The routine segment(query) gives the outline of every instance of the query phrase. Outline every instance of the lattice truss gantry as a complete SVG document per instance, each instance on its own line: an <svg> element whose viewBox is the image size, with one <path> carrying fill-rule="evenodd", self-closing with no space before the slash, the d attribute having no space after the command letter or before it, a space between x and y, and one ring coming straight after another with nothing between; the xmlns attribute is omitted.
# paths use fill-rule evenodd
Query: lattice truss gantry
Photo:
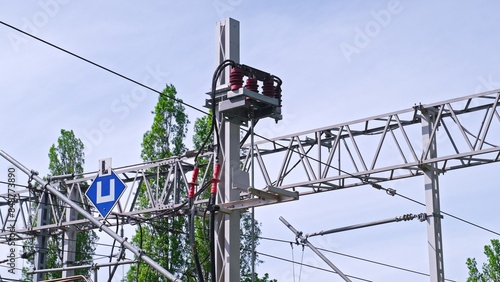
<svg viewBox="0 0 500 282"><path fill-rule="evenodd" d="M442 102L424 105L416 105L407 109L377 116L271 139L259 137L257 127L254 147L255 169L258 189L265 192L273 188L296 191L304 195L422 175L427 165L435 163L441 172L500 161L500 115L498 111L500 91L491 91ZM133 223L152 217L174 215L182 212L182 206L189 181L185 175L193 169L193 159L183 156L144 164L114 169L128 187L105 224L110 225ZM75 224L81 229L94 228L84 219L66 222L64 206L52 196L48 199L53 224L45 226L36 226L35 215L30 213L32 205L40 204L42 187L33 185L33 189L25 189L17 192L17 239L31 238L37 230L50 229L52 233L58 232L65 226ZM77 190L78 199L92 213L97 214L84 195L90 181L97 175L95 171L77 179L64 179L55 181L62 191ZM242 191L240 201L222 204L223 208L234 209L270 204L294 198L282 198L269 192L253 198L249 192ZM429 136L437 142L437 158L429 157L429 146L422 145L421 114L427 111L435 112L436 120ZM244 144L240 153L244 172L250 169L250 144ZM0 242L4 242L9 233L5 209L0 209L1 230ZM149 202L138 206L137 198L141 184ZM210 169L206 171L199 183L210 182ZM0 195L5 207L8 200L7 192ZM212 154L206 152L205 157L212 162ZM198 200L197 204L204 204L205 200ZM210 162L206 167L211 168Z"/></svg>
<svg viewBox="0 0 500 282"><path fill-rule="evenodd" d="M188 163L186 157L174 157L174 158L120 168L114 170L128 186L111 214L103 223L108 226L114 226L124 224L132 224L157 217L165 217L181 214L185 211L183 202L189 186L186 174L193 169L193 164ZM48 204L49 215L51 223L43 226L37 226L37 216L33 211L39 210L42 202L42 197L45 192L44 187L30 180L29 189L16 190L15 218L17 222L16 233L16 240L22 240L33 238L41 230L49 230L49 234L54 235L60 233L70 226L75 226L80 230L97 228L85 219L79 219L68 222L66 215L68 206L49 191ZM72 200L78 203L89 213L97 217L98 213L86 197L85 192L88 188L90 183L96 176L98 172L92 172L79 176L69 176L63 177L59 176L49 177L48 182L66 195L76 194ZM6 209L0 209L1 230L0 235L0 243L8 242L11 233L8 228L10 223ZM9 197L8 193L4 193L0 196L5 207ZM138 198L139 193L144 193L147 202L139 203ZM201 156L211 160L211 152ZM202 176L201 182L210 177L206 174ZM205 204L202 199L198 204ZM23 182L23 186L28 184Z"/></svg>
<svg viewBox="0 0 500 282"><path fill-rule="evenodd" d="M242 172L249 172L252 152L255 165L255 186L245 190L239 185L240 200L220 204L222 210L241 209L293 200L301 196L422 175L431 167L442 173L453 170L500 161L500 115L498 111L500 91L496 90L431 104L420 104L400 111L275 138L265 138L258 135L259 129L257 125L253 151L248 143L241 146ZM193 168L193 154L113 169L128 186L111 214L106 220L99 218L102 226L113 226L136 223L153 218L175 216L186 212L186 196L190 177L186 176ZM10 232L7 209L10 195L4 193L0 194L0 243L6 243L14 238L19 241L34 238L43 230L53 234L59 234L72 227L82 230L100 227L85 218L68 221L66 214L68 205L60 199L75 192L74 201L80 203L87 213L97 217L97 213L84 194L90 183L96 176L98 172L90 172L80 176L55 176L47 180L60 191L61 195L48 192L48 209L51 220L49 225L37 226L37 217L32 210L37 210L41 202L45 187L32 181L23 189L15 191L17 228L15 233ZM210 182L213 157L212 152L203 152L202 156L206 161L207 169L197 182L201 184ZM198 194L195 203L202 209L206 202ZM433 118L433 123L423 123L423 116ZM144 193L146 201L139 203L138 198L139 193ZM429 136L424 142L422 137L424 132Z"/></svg>
<svg viewBox="0 0 500 282"><path fill-rule="evenodd" d="M452 170L500 161L500 116L498 110L500 93L496 90L437 103L422 105L416 105L408 109L372 117L275 138L263 138L255 143L256 179L264 180L263 186L294 190L303 195L422 175L424 170L431 164L435 164L440 173ZM435 119L429 130L430 137L425 145L422 138L423 129L422 116L431 114ZM431 157L430 151L433 141L437 147L437 157ZM251 157L247 153L244 159L245 168L249 167ZM250 152L248 145L244 145L245 152Z"/></svg>

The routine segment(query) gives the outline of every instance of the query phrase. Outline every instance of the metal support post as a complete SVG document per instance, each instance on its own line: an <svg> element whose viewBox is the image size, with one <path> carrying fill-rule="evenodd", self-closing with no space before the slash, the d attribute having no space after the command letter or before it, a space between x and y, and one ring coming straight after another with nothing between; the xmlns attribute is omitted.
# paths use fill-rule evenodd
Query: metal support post
<svg viewBox="0 0 500 282"><path fill-rule="evenodd" d="M443 250L442 241L441 218L439 193L438 172L436 163L431 163L422 168L424 175L426 206L426 213L433 216L427 217L427 230L428 246L430 270L431 282L445 282L444 273ZM438 125L436 122L436 113L431 109L421 108L422 118L423 153L422 160L429 159L437 158L436 130L435 129Z"/></svg>
<svg viewBox="0 0 500 282"><path fill-rule="evenodd" d="M73 266L76 260L77 231L75 225L70 225L72 226L68 226L64 233L63 263L68 267ZM70 222L78 219L78 215L76 211L70 207L66 207L66 222ZM77 188L73 188L68 192L68 196L71 201L77 202L78 197ZM65 269L62 274L62 278L70 277L75 275L74 269Z"/></svg>
<svg viewBox="0 0 500 282"><path fill-rule="evenodd" d="M47 250L48 236L48 229L41 229L36 237L35 254L35 270L46 269ZM37 214L37 226L41 226L50 224L49 195L46 191L43 191ZM33 280L37 282L45 280L43 273L37 273Z"/></svg>
<svg viewBox="0 0 500 282"><path fill-rule="evenodd" d="M256 244L255 239L256 241L255 228L255 209L253 206L251 209L251 249L252 253L251 254L251 282L255 282L256 275L255 271L256 253ZM255 189L255 165L254 160L255 162L254 153L254 130L255 126L254 113L252 109L251 114L250 140L250 159L251 163L250 172L250 187Z"/></svg>
<svg viewBox="0 0 500 282"><path fill-rule="evenodd" d="M216 270L218 281L230 282L235 281L240 281L240 213L237 209L228 214L222 213L218 213L219 230L216 230L218 239L217 245L216 255L222 258L217 260L218 264ZM221 134L222 149L224 153L224 169L221 178L218 200L218 203L224 203L239 200L239 190L232 188L233 172L239 170L239 140L240 126L225 120Z"/></svg>
<svg viewBox="0 0 500 282"><path fill-rule="evenodd" d="M216 236L216 281L222 281L227 282L240 281L240 211L233 211L229 214L218 213L217 217L218 227ZM224 119L223 115L216 110L217 123L221 125L220 136L221 140L215 140L221 144L220 160L223 160L223 172L221 176L218 192L217 203L218 204L239 200L239 190L232 188L233 172L239 170L240 159L239 156L239 142L240 126ZM227 58L239 63L239 22L230 18L217 23L217 60L218 64L222 63ZM229 83L229 70L222 73L220 80L216 83L218 87L224 86Z"/></svg>
<svg viewBox="0 0 500 282"><path fill-rule="evenodd" d="M58 199L63 201L93 224L118 242L124 247L131 251L135 255L154 269L167 278L172 281L180 281L179 279L165 269L151 258L144 254L142 250L137 248L127 241L127 238L123 238L117 234L93 215L89 213L83 208L76 203L72 201L59 191L41 178L35 175L32 175L32 179L44 186L44 190L48 191ZM20 163L4 152L0 150L0 156L4 157L8 161L28 175L31 175L31 171Z"/></svg>

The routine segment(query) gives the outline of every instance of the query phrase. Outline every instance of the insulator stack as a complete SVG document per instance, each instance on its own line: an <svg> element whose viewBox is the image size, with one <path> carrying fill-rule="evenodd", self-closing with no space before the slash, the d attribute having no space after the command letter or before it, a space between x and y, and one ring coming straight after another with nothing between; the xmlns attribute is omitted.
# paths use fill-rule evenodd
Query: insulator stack
<svg viewBox="0 0 500 282"><path fill-rule="evenodd" d="M275 93L274 82L272 78L268 78L263 81L262 92L263 95L274 98L275 97Z"/></svg>
<svg viewBox="0 0 500 282"><path fill-rule="evenodd" d="M189 181L190 188L188 194L188 198L193 199L195 194L195 191L196 181L198 177L199 172L199 168L197 167L195 167L193 171L192 177L192 181L190 183Z"/></svg>
<svg viewBox="0 0 500 282"><path fill-rule="evenodd" d="M212 181L212 185L211 188L210 193L214 195L215 194L217 193L217 185L219 182L220 165L219 163L215 163L214 165L214 169Z"/></svg>
<svg viewBox="0 0 500 282"><path fill-rule="evenodd" d="M230 74L230 81L231 89L232 91L237 90L243 87L243 75L244 77L242 70L241 70L237 68L232 68Z"/></svg>
<svg viewBox="0 0 500 282"><path fill-rule="evenodd" d="M282 101L281 97L282 97L281 93L281 89L278 85L276 88L275 86L275 93L274 98L278 99L279 106L281 106Z"/></svg>
<svg viewBox="0 0 500 282"><path fill-rule="evenodd" d="M248 78L246 81L245 88L251 91L258 93L258 83L256 78Z"/></svg>

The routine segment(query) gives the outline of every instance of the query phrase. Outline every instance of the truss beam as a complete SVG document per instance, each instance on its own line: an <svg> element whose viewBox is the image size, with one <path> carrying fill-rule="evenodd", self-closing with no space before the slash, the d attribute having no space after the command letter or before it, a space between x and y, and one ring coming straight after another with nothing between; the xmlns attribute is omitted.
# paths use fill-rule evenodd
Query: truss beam
<svg viewBox="0 0 500 282"><path fill-rule="evenodd" d="M292 189L304 195L423 175L425 166L433 165L438 173L500 161L500 116L498 112L500 91L496 90L437 103L416 106L400 111L271 139L260 138L255 144L256 173L261 172L256 178L264 180L262 186L270 185L282 189ZM435 125L429 133L429 142L435 142L440 149L435 155L430 155L430 146L422 144L421 130L424 112L435 112ZM250 144L243 145L245 167L248 167Z"/></svg>

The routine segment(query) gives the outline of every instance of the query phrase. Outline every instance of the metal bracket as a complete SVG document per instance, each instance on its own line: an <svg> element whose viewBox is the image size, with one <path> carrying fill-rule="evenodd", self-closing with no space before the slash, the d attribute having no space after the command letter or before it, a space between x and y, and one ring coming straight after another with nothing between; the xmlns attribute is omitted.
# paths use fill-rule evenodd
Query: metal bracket
<svg viewBox="0 0 500 282"><path fill-rule="evenodd" d="M269 186L262 190L261 190L254 188L249 188L248 191L250 193L264 199L274 199L278 200L284 197L287 198L291 198L295 200L299 199L299 193L296 191L290 191L283 189L278 188L271 186Z"/></svg>
<svg viewBox="0 0 500 282"><path fill-rule="evenodd" d="M279 105L279 100L275 98L269 97L263 95L244 88L233 91L228 91L226 97L227 99L219 102L219 111L224 114L224 116L234 121L238 121L242 124L246 124L251 116L251 112L255 121L263 118L270 117L277 121L282 119L281 108Z"/></svg>

